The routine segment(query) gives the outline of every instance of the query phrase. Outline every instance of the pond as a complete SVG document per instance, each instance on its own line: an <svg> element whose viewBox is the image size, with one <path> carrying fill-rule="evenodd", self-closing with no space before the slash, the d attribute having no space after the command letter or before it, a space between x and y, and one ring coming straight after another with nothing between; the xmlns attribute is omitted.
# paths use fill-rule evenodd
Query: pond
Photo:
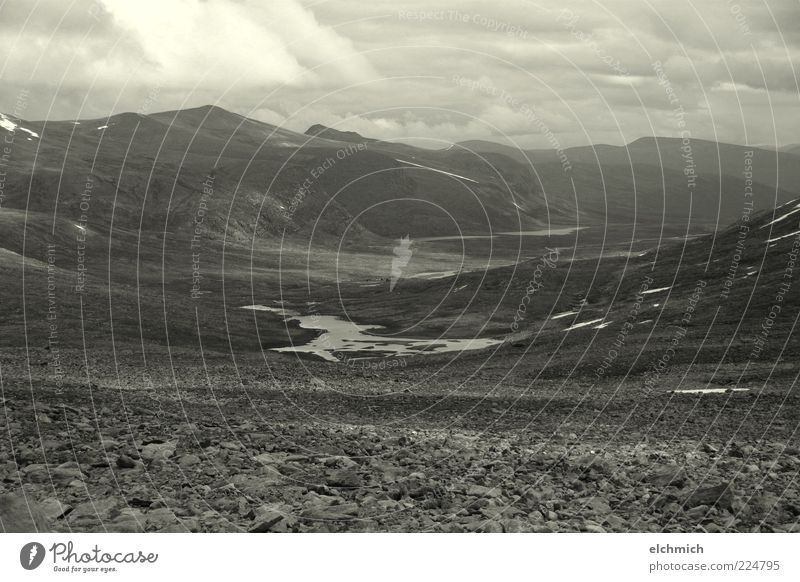
<svg viewBox="0 0 800 582"><path fill-rule="evenodd" d="M346 359L401 357L423 354L432 354L482 349L498 345L503 341L488 338L448 339L411 338L392 336L382 336L373 332L384 328L378 325L360 325L336 316L315 314L301 315L295 311L283 308L275 308L262 305L248 305L241 308L274 313L284 318L285 322L294 321L303 329L311 329L325 331L321 335L303 344L269 349L282 352L308 353L332 362L340 362ZM337 357L337 353L346 357Z"/></svg>

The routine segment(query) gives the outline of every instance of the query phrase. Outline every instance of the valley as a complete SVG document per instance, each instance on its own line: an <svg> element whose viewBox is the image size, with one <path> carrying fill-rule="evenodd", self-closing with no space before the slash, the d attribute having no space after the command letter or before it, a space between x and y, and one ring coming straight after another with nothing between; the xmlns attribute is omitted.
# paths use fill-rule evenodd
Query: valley
<svg viewBox="0 0 800 582"><path fill-rule="evenodd" d="M21 489L41 507L41 527L58 531L682 531L795 531L800 513L797 372L799 298L800 194L795 154L762 150L753 153L752 178L743 176L747 148L695 142L696 191L687 194L679 141L647 139L624 148L568 149L574 172L567 177L551 152L526 152L532 167L498 145L456 144L446 150L424 150L318 126L303 136L212 107L148 115L127 114L75 123L8 120L38 135L14 143L0 216L2 430L14 445L0 452L0 493ZM789 168L789 179L774 176L775 164Z"/></svg>

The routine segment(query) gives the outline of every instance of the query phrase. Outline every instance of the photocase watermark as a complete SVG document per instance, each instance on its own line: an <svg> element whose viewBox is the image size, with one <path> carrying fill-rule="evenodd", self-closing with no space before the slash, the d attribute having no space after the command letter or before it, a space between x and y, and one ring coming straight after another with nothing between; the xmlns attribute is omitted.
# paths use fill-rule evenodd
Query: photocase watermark
<svg viewBox="0 0 800 582"><path fill-rule="evenodd" d="M737 237L737 241L728 271L724 280L720 298L727 299L734 283L745 248L746 241L750 230L749 224L751 215L754 209L753 196L753 175L752 171L753 155L753 150L745 150L744 167L744 200L743 208L739 223Z"/></svg>
<svg viewBox="0 0 800 582"><path fill-rule="evenodd" d="M341 161L357 153L368 150L367 144L363 143L354 143L341 148L336 151L333 156L327 157L310 170L308 174L300 184L292 197L288 202L288 207L282 207L280 214L287 223L292 221L295 214L298 209L302 204L307 196L311 194L314 184L329 170L335 166L338 161Z"/></svg>
<svg viewBox="0 0 800 582"><path fill-rule="evenodd" d="M210 173L202 184L201 197L193 221L193 229L190 243L190 247L192 251L191 258L191 264L192 282L190 290L190 298L197 299L204 293L201 287L202 276L201 259L203 226L208 210L208 202L214 194L214 189L215 175Z"/></svg>
<svg viewBox="0 0 800 582"><path fill-rule="evenodd" d="M60 393L63 389L64 371L61 364L60 344L58 319L56 249L56 245L48 242L46 252L46 292L47 308L46 315L48 338L47 348L50 360L49 365L51 376L56 385L56 393Z"/></svg>
<svg viewBox="0 0 800 582"><path fill-rule="evenodd" d="M800 231L793 238L792 246L787 256L787 262L783 272L782 280L774 297L768 313L763 320L758 333L755 337L753 347L750 354L751 359L758 358L761 354L773 329L775 322L783 307L783 304L791 288L794 271L800 251ZM800 223L796 226L800 229Z"/></svg>
<svg viewBox="0 0 800 582"><path fill-rule="evenodd" d="M629 311L628 316L622 325L606 355L595 371L595 375L597 379L602 379L608 370L618 358L620 352L626 344L628 335L634 328L638 320L642 305L645 299L645 295L654 281L652 275L646 275L643 279L636 296L634 302Z"/></svg>
<svg viewBox="0 0 800 582"><path fill-rule="evenodd" d="M562 172L569 173L572 169L571 163L558 138L545 121L539 115L533 107L515 97L503 89L482 80L471 79L457 74L452 79L456 85L499 98L510 109L520 114L543 135L555 151L562 166Z"/></svg>
<svg viewBox="0 0 800 582"><path fill-rule="evenodd" d="M687 188L691 193L696 187L697 176L695 160L694 160L691 142L691 132L687 129L686 116L686 112L666 73L663 68L663 64L659 60L652 62L652 67L658 79L658 83L665 91L669 102L673 107L672 114L675 119L681 141L680 151L684 164L683 172L687 179Z"/></svg>
<svg viewBox="0 0 800 582"><path fill-rule="evenodd" d="M737 24L739 31L745 36L750 36L752 35L747 18L742 11L740 4L734 0L726 0L730 12Z"/></svg>
<svg viewBox="0 0 800 582"><path fill-rule="evenodd" d="M97 544L86 550L77 549L72 541L54 543L47 551L42 544L35 542L24 544L20 554L21 566L27 570L33 570L41 565L48 552L52 558L52 570L56 572L71 573L111 573L120 571L120 565L143 565L157 563L160 554L141 550L127 551L104 550Z"/></svg>
<svg viewBox="0 0 800 582"><path fill-rule="evenodd" d="M162 86L160 83L155 85L148 90L147 95L143 102L137 110L137 113L141 115L147 115L154 104L158 102L158 99Z"/></svg>
<svg viewBox="0 0 800 582"><path fill-rule="evenodd" d="M80 214L76 226L77 231L76 236L76 283L74 287L75 292L79 294L84 293L85 284L87 272L86 255L86 240L88 225L88 216L94 183L92 176L90 174L86 179L83 192L81 193L79 205Z"/></svg>
<svg viewBox="0 0 800 582"><path fill-rule="evenodd" d="M527 312L527 307L530 303L531 299L544 285L544 275L546 271L555 268L559 259L559 250L546 247L547 254L543 255L540 259L526 287L526 291L519 304L510 327L511 331L515 332L519 330L519 324L525 320Z"/></svg>
<svg viewBox="0 0 800 582"><path fill-rule="evenodd" d="M653 365L644 382L644 389L646 393L650 393L653 389L656 383L668 368L672 359L675 355L678 347L682 342L688 333L688 327L692 320L698 305L702 299L707 283L705 280L698 280L691 296L689 297L687 306L680 321L681 325L674 326L675 330L668 346L661 356Z"/></svg>
<svg viewBox="0 0 800 582"><path fill-rule="evenodd" d="M528 31L522 27L478 13L464 12L454 9L442 9L440 10L402 10L398 12L398 19L417 22L453 22L476 25L496 33L502 33L508 36L523 39L528 39Z"/></svg>
<svg viewBox="0 0 800 582"><path fill-rule="evenodd" d="M397 240L397 243L393 249L393 257L391 265L390 278L390 292L392 292L400 279L413 254L412 246L412 239L407 235Z"/></svg>
<svg viewBox="0 0 800 582"><path fill-rule="evenodd" d="M570 30L571 35L594 53L598 59L607 65L613 70L618 73L625 76L629 75L627 68L623 66L619 60L606 52L595 39L593 33L587 34L576 26L582 16L574 13L571 9L562 9L557 17L556 22L561 24Z"/></svg>
<svg viewBox="0 0 800 582"><path fill-rule="evenodd" d="M16 135L16 124L7 119L4 115L0 114L0 126L7 130L0 149L0 208L1 210L4 206L6 196L5 191L7 175L6 169L10 161ZM29 90L24 88L19 91L13 108L11 113L15 118L20 119L23 115L28 106Z"/></svg>
<svg viewBox="0 0 800 582"><path fill-rule="evenodd" d="M23 546L20 552L20 565L26 570L34 570L40 566L45 558L46 554L46 551L43 545L37 542L29 542Z"/></svg>
<svg viewBox="0 0 800 582"><path fill-rule="evenodd" d="M159 418L164 415L161 397L150 375L146 370L142 374L142 382L144 386L144 390L149 399L155 403L158 407L156 411L155 416Z"/></svg>

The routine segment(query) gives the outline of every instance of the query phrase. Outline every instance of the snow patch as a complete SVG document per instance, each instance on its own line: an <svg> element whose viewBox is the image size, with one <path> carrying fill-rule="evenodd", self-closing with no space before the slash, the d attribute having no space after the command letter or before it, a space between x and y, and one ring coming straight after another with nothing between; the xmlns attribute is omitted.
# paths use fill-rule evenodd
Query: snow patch
<svg viewBox="0 0 800 582"><path fill-rule="evenodd" d="M6 117L4 114L0 113L0 127L8 131L13 132L17 128L17 124L16 124Z"/></svg>
<svg viewBox="0 0 800 582"><path fill-rule="evenodd" d="M567 311L569 312L565 312L552 316L551 319L553 320L558 319L569 316L570 315L576 315L579 313L576 311Z"/></svg>
<svg viewBox="0 0 800 582"><path fill-rule="evenodd" d="M18 130L28 133L31 137L40 138L39 134L33 131L23 127L9 119L4 113L0 113L0 127L10 132L14 132Z"/></svg>
<svg viewBox="0 0 800 582"><path fill-rule="evenodd" d="M800 231L796 231L785 235L774 238L768 240L767 243L774 243L777 241L790 237L800 235Z"/></svg>
<svg viewBox="0 0 800 582"><path fill-rule="evenodd" d="M762 229L768 227L777 223L800 211L800 203L792 210L786 214L773 220L767 224L766 224L761 227Z"/></svg>
<svg viewBox="0 0 800 582"><path fill-rule="evenodd" d="M395 159L395 161L405 164L421 168L430 170L434 172L441 173L450 176L469 181L475 183L479 183L475 180L456 174L442 170L437 169L407 161L398 159Z"/></svg>
<svg viewBox="0 0 800 582"><path fill-rule="evenodd" d="M602 322L604 318L600 318L576 324L574 324L563 331L569 331L580 328L588 326L593 324Z"/></svg>
<svg viewBox="0 0 800 582"><path fill-rule="evenodd" d="M678 394L719 394L729 392L745 392L750 390L747 388L707 388L703 389L684 389L674 390L671 392Z"/></svg>

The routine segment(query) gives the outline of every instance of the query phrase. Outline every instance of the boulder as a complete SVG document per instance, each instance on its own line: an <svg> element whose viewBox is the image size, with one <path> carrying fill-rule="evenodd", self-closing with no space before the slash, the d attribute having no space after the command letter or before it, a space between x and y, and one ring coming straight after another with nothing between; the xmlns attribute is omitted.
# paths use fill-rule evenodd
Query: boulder
<svg viewBox="0 0 800 582"><path fill-rule="evenodd" d="M19 494L0 495L0 531L7 533L41 533L50 531L47 519L39 505L30 498Z"/></svg>
<svg viewBox="0 0 800 582"><path fill-rule="evenodd" d="M665 465L658 468L645 477L645 481L654 486L662 488L669 486L681 486L686 480L686 473L683 467L676 465Z"/></svg>
<svg viewBox="0 0 800 582"><path fill-rule="evenodd" d="M718 485L696 489L687 498L684 505L688 509L703 505L711 507L716 505L718 508L731 510L733 502L733 493L731 485L723 483Z"/></svg>
<svg viewBox="0 0 800 582"><path fill-rule="evenodd" d="M170 458L174 455L177 445L177 441L168 441L161 443L151 443L143 446L140 453L142 459L146 461L163 460Z"/></svg>

